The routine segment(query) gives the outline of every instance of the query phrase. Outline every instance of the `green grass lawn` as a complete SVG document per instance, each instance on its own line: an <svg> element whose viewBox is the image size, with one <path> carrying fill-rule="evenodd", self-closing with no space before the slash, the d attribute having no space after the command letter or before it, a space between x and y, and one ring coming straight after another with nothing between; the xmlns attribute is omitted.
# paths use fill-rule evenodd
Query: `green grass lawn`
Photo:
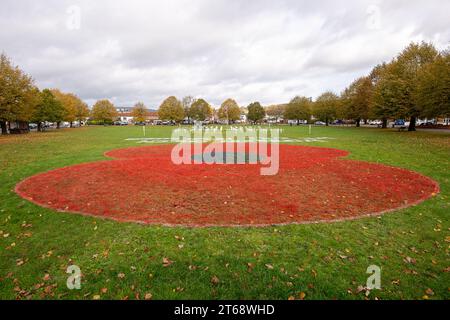
<svg viewBox="0 0 450 320"><path fill-rule="evenodd" d="M59 167L105 159L103 152L116 148L136 146L136 142L124 139L142 136L142 127L91 127L30 134L25 136L0 136L0 299L94 299L137 299L150 293L154 299L286 299L304 294L306 299L365 299L367 294L357 288L366 284L366 269L370 264L382 267L381 290L371 290L367 299L450 299L450 223L450 134L435 132L399 132L388 130L361 128L313 128L312 137L333 137L327 142L305 144L344 149L351 152L350 158L388 164L417 171L438 181L442 190L439 195L417 206L379 217L339 223L258 228L209 228L199 229L159 227L117 222L71 214L59 213L40 207L22 199L13 192L15 185L26 177ZM72 263L81 267L83 275L81 290L67 290L65 269ZM284 127L283 137L309 137L307 127ZM171 127L147 127L147 137L170 137ZM163 257L174 262L168 266L163 266Z"/></svg>

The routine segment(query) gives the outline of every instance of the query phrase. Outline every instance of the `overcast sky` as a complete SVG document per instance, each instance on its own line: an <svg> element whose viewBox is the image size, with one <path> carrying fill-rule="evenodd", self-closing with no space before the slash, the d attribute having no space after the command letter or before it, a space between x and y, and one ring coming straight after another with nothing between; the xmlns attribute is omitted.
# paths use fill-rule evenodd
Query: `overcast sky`
<svg viewBox="0 0 450 320"><path fill-rule="evenodd" d="M450 0L411 0L279 1L220 0L188 1L62 1L1 0L0 23L0 50L6 53L12 60L33 77L40 88L59 88L64 91L76 93L90 105L98 99L108 98L118 106L129 106L141 100L150 108L157 108L165 97L174 95L180 98L187 95L204 98L216 107L226 98L233 97L241 106L257 100L265 105L286 102L296 95L315 97L328 89L338 93L357 77L367 74L374 65L389 60L412 41L430 41L440 50L448 48L450 41Z"/></svg>

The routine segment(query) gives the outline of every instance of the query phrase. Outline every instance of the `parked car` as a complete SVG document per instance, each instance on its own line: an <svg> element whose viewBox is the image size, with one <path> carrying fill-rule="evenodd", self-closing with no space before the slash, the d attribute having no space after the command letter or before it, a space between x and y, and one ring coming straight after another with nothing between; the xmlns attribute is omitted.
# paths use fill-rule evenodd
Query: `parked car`
<svg viewBox="0 0 450 320"><path fill-rule="evenodd" d="M292 126L293 125L299 125L306 124L309 122L306 120L288 120L288 124Z"/></svg>
<svg viewBox="0 0 450 320"><path fill-rule="evenodd" d="M417 120L416 125L421 126L432 126L437 124L437 120L436 119L432 119L430 120L427 119L423 120Z"/></svg>
<svg viewBox="0 0 450 320"><path fill-rule="evenodd" d="M38 125L35 123L30 123L29 126L30 129L37 129Z"/></svg>
<svg viewBox="0 0 450 320"><path fill-rule="evenodd" d="M176 125L175 121L162 121L162 123L160 124L165 125Z"/></svg>
<svg viewBox="0 0 450 320"><path fill-rule="evenodd" d="M371 120L373 121L369 121L369 125L378 125L376 126L382 125L382 121L380 120Z"/></svg>
<svg viewBox="0 0 450 320"><path fill-rule="evenodd" d="M396 121L395 119L394 126L405 126L405 120L401 119L397 119Z"/></svg>
<svg viewBox="0 0 450 320"><path fill-rule="evenodd" d="M336 125L340 125L344 124L343 120L336 120L331 124Z"/></svg>
<svg viewBox="0 0 450 320"><path fill-rule="evenodd" d="M144 126L147 124L144 122L135 122L135 125L140 126Z"/></svg>
<svg viewBox="0 0 450 320"><path fill-rule="evenodd" d="M322 121L317 121L316 120L315 125L317 125L321 126L326 125L326 123Z"/></svg>

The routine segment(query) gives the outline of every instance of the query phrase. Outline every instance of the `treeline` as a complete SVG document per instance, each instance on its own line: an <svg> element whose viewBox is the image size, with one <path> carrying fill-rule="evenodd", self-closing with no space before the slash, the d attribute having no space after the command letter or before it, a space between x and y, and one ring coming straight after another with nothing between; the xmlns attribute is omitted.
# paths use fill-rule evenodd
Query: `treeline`
<svg viewBox="0 0 450 320"><path fill-rule="evenodd" d="M369 74L355 80L342 93L325 92L314 101L310 98L298 96L291 100L288 104L271 106L265 108L258 102L254 102L246 107L240 107L234 99L228 99L223 102L218 110L214 110L206 100L188 96L180 100L173 96L167 98L161 104L158 113L160 119L178 123L186 119L202 121L215 117L232 124L245 114L250 122L255 123L263 121L266 116L288 120L311 120L312 118L323 121L327 124L336 119L353 120L359 127L361 122L371 119L382 120L382 127L386 128L389 119L410 119L409 130L414 132L416 121L419 117L433 118L442 117L450 117L450 55L448 51L439 52L433 45L423 42L419 44L412 43L389 62L375 66ZM61 92L57 89L47 89L40 91L34 84L33 79L11 63L3 53L0 57L0 124L2 134L8 133L7 124L14 123L19 126L27 126L31 122L36 123L40 131L44 122L54 122L58 128L61 122L81 122L89 117L93 124L108 124L118 118L117 110L109 100L100 100L95 103L91 111L85 103L74 94ZM149 110L140 102L133 107L132 114L136 122L142 122L146 120Z"/></svg>
<svg viewBox="0 0 450 320"><path fill-rule="evenodd" d="M314 101L310 98L301 96L294 97L288 104L275 105L264 108L257 101L241 109L234 99L223 101L215 117L232 123L240 118L244 113L250 122L254 123L262 121L268 116L277 119L304 121L310 122L312 118L325 122L327 125L336 119L353 121L359 128L361 122L369 120L382 120L382 128L386 128L389 119L402 119L409 120L409 130L414 132L417 119L422 117L427 118L450 117L450 55L448 51L439 52L431 43L412 43L399 54L389 62L383 63L374 67L368 75L358 78L339 94L329 91L322 94ZM159 119L179 122L186 118L197 120L203 120L212 116L214 111L206 101L202 99L196 100L191 97L184 98L180 101L173 96L166 99L161 105L159 111Z"/></svg>
<svg viewBox="0 0 450 320"><path fill-rule="evenodd" d="M40 91L34 83L34 80L17 66L13 65L9 58L3 54L0 57L0 118L1 134L7 134L8 132L14 132L21 133L29 131L29 123L36 123L38 131L43 131L45 122L56 123L56 127L59 128L62 122L68 122L72 128L74 122L78 122L81 125L85 120L89 118L91 122L101 124L109 123L115 120L118 116L115 106L108 100L101 100L97 101L91 110L78 96L72 93L66 93L62 92L58 89L45 89ZM138 103L133 111L134 116L141 121L145 121L146 114L147 110L142 103Z"/></svg>
<svg viewBox="0 0 450 320"><path fill-rule="evenodd" d="M267 108L267 114L273 117L283 117L290 120L310 120L312 116L316 119L329 123L335 119L353 120L359 127L361 122L371 119L382 120L382 127L386 128L389 119L406 119L410 122L408 130L414 132L417 119L421 117L429 118L450 117L450 56L448 51L438 52L433 45L426 43L412 43L393 59L389 62L375 66L367 76L360 77L353 82L339 95L332 92L325 92L314 101L305 97L296 97L286 105L276 105Z"/></svg>
<svg viewBox="0 0 450 320"><path fill-rule="evenodd" d="M202 98L196 99L191 96L187 96L180 100L173 96L171 96L164 100L160 106L158 111L158 115L161 120L166 120L178 123L184 120L193 121L204 121L213 117L231 123L240 120L242 114L246 114L248 119L255 123L264 119L266 112L259 102L254 102L244 108L239 106L235 100L230 98L223 102L218 110L214 110L210 104Z"/></svg>
<svg viewBox="0 0 450 320"><path fill-rule="evenodd" d="M3 53L0 57L0 123L2 135L8 133L8 126L15 125L17 129L28 130L28 124L31 122L36 123L40 132L45 122L51 122L56 123L58 128L63 121L69 122L72 127L73 122L84 120L89 114L88 106L79 98L75 94L69 93L64 93L57 89L45 89L41 91L35 85L33 79L13 64Z"/></svg>

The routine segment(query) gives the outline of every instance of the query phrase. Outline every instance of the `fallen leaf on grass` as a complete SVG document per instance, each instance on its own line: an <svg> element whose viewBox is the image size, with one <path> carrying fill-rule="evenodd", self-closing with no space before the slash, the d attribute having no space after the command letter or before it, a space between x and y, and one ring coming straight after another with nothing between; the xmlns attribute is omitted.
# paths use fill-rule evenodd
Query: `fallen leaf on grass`
<svg viewBox="0 0 450 320"><path fill-rule="evenodd" d="M125 278L125 274L123 273L119 273L118 276L118 278L122 279Z"/></svg>
<svg viewBox="0 0 450 320"><path fill-rule="evenodd" d="M146 293L144 297L145 300L151 300L152 298L152 294L150 293Z"/></svg>
<svg viewBox="0 0 450 320"><path fill-rule="evenodd" d="M412 257L407 256L404 260L405 263L416 264L416 259L410 258Z"/></svg>
<svg viewBox="0 0 450 320"><path fill-rule="evenodd" d="M407 274L418 275L418 272L414 270L406 269L405 268L404 273Z"/></svg>
<svg viewBox="0 0 450 320"><path fill-rule="evenodd" d="M211 283L214 285L220 284L219 283L220 281L218 277L217 276L213 276L211 279Z"/></svg>
<svg viewBox="0 0 450 320"><path fill-rule="evenodd" d="M23 265L25 262L23 259L16 259L16 265L19 266Z"/></svg>
<svg viewBox="0 0 450 320"><path fill-rule="evenodd" d="M37 290L44 286L44 283L39 283L35 285L34 288L36 290Z"/></svg>
<svg viewBox="0 0 450 320"><path fill-rule="evenodd" d="M164 268L165 267L167 267L171 265L172 263L173 265L173 261L172 261L168 258L164 257L162 260Z"/></svg>

